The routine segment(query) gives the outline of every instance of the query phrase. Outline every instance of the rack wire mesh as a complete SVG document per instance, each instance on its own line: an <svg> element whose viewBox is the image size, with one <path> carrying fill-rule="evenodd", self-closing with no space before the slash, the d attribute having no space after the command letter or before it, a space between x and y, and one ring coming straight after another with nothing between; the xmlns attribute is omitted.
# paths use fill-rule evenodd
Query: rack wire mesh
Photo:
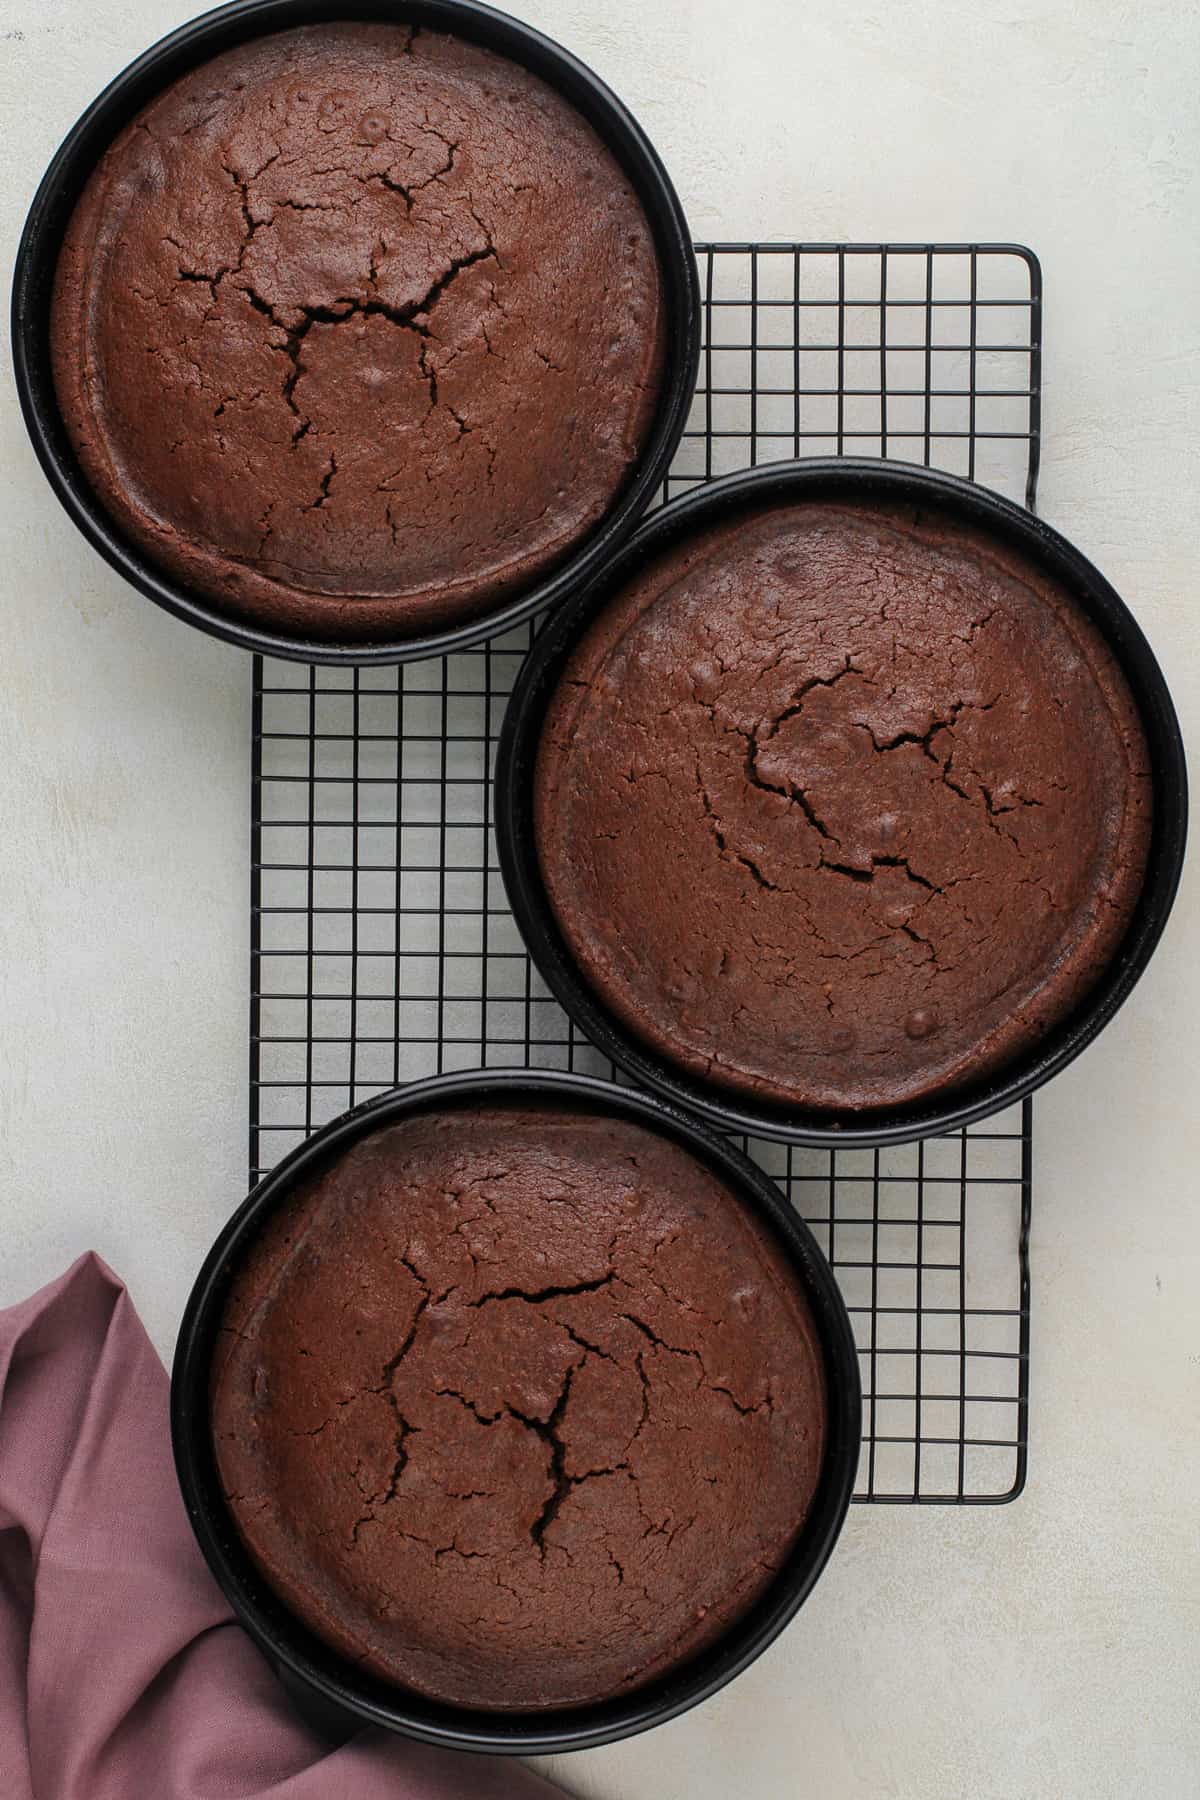
<svg viewBox="0 0 1200 1800"><path fill-rule="evenodd" d="M504 708L531 626L471 650L407 667L339 670L255 659L253 704L250 1082L250 1161L253 1180L322 1123L387 1087L438 1071L516 1065L614 1073L553 1001L527 956L506 903L492 833L490 774ZM1041 283L1037 259L1017 245L697 245L705 319L700 385L664 499L736 468L804 454L884 454L951 470L1034 505L1040 438ZM1028 1235L1031 1195L1030 1103L966 1131L896 1149L817 1151L750 1140L746 1148L788 1194L826 1249L852 1314L864 1380L864 1440L856 1498L879 1502L1002 1502L1021 1492L1026 1466L1029 1359Z"/></svg>

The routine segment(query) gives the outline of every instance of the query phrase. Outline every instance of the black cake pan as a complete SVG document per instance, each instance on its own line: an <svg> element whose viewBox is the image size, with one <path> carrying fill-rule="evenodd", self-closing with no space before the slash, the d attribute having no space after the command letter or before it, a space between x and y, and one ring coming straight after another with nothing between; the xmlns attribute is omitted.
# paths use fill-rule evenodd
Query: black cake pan
<svg viewBox="0 0 1200 1800"><path fill-rule="evenodd" d="M119 74L76 122L46 171L30 209L16 256L11 315L15 376L26 427L43 470L67 513L102 557L146 597L199 628L259 654L330 664L396 663L452 652L512 628L591 579L631 532L662 484L684 428L695 386L700 347L699 288L690 236L677 194L651 142L623 104L583 63L541 33L476 0L357 0L349 10L338 0L237 0L170 33ZM347 18L410 23L475 41L532 70L571 102L609 147L639 195L654 234L663 281L666 348L661 394L648 439L627 483L591 535L557 569L480 618L413 637L352 643L273 631L234 615L170 576L123 534L89 487L67 438L56 400L49 351L50 300L61 242L79 194L100 156L126 123L161 90L195 66L238 44L285 28Z"/></svg>
<svg viewBox="0 0 1200 1800"><path fill-rule="evenodd" d="M860 1451L861 1393L858 1360L847 1310L833 1275L813 1236L773 1183L736 1148L675 1105L597 1079L561 1073L505 1070L435 1076L373 1099L320 1130L261 1181L221 1233L203 1265L185 1309L172 1374L171 1421L175 1461L187 1512L208 1565L245 1628L275 1668L306 1717L342 1734L368 1723L448 1748L528 1755L580 1749L611 1742L661 1724L707 1698L747 1667L777 1636L806 1599L833 1549L850 1501ZM698 1657L629 1696L540 1713L508 1713L443 1705L376 1679L322 1643L274 1596L242 1547L220 1491L209 1420L209 1367L234 1272L260 1229L296 1186L357 1140L414 1112L490 1102L548 1099L629 1119L674 1140L726 1181L783 1246L809 1301L823 1354L827 1391L827 1440L822 1474L801 1534L777 1577L748 1614Z"/></svg>
<svg viewBox="0 0 1200 1800"><path fill-rule="evenodd" d="M974 483L914 465L848 457L773 464L720 479L679 498L650 517L601 576L577 593L546 625L522 666L505 717L498 754L495 816L501 867L510 903L531 955L550 989L584 1033L615 1063L645 1086L726 1130L798 1144L867 1147L901 1143L969 1125L1020 1101L1066 1066L1097 1036L1132 990L1158 943L1175 898L1184 856L1187 819L1186 765L1178 719L1159 665L1132 613L1097 569L1061 535L1025 509ZM533 778L542 723L557 680L576 643L611 596L649 561L680 540L756 508L819 499L928 505L1014 546L1066 586L1111 647L1137 703L1148 742L1153 784L1153 832L1143 889L1124 939L1099 981L1069 1017L987 1079L895 1109L835 1114L759 1102L703 1081L633 1035L588 983L561 935L540 873L534 827Z"/></svg>

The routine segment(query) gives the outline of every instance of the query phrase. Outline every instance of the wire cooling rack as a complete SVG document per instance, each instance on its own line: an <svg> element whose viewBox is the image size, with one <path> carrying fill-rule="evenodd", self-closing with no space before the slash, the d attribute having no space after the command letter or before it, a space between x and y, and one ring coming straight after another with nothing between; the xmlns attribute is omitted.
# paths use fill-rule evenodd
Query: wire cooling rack
<svg viewBox="0 0 1200 1800"><path fill-rule="evenodd" d="M253 720L250 1161L255 1180L312 1130L371 1095L424 1074L474 1067L523 1066L614 1072L563 1015L528 959L507 906L493 842L489 776L506 699L531 634L529 626L469 651L407 667L337 670L255 659ZM794 455L883 454L954 471L1033 506L1038 472L1041 294L1038 262L1022 247L994 245L717 245L697 245L705 325L699 389L664 498L734 469ZM779 1182L826 1248L853 1318L864 1380L864 1441L856 1498L879 1502L997 1502L1014 1498L1025 1481L1028 1391L1028 1231L1031 1194L1031 1109L1028 1103L973 1129L894 1150L820 1152L750 1140L749 1152Z"/></svg>

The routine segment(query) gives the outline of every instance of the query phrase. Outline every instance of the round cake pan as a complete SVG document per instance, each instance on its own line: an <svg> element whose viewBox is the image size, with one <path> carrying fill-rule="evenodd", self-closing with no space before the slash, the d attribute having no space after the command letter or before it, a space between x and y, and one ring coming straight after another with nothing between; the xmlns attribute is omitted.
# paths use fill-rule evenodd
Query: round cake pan
<svg viewBox="0 0 1200 1800"><path fill-rule="evenodd" d="M158 93L193 67L245 41L291 27L348 17L340 0L236 0L166 36L117 76L79 119L54 157L33 199L17 252L12 297L11 324L15 377L26 426L42 468L65 510L99 554L147 598L201 629L262 655L341 665L396 663L449 653L510 629L590 580L626 539L662 484L684 428L694 392L700 349L699 288L690 236L677 194L653 146L628 110L584 64L539 32L475 0L358 0L351 13L356 20L410 23L472 40L527 67L564 95L594 128L621 165L640 198L653 232L662 273L666 325L663 387L648 439L628 481L600 524L560 567L529 590L483 616L445 630L389 641L345 643L271 631L236 617L166 574L119 530L83 476L61 419L52 376L49 339L50 304L60 247L77 199L96 162L121 128Z"/></svg>
<svg viewBox="0 0 1200 1800"><path fill-rule="evenodd" d="M675 500L647 520L604 573L570 601L540 633L518 676L504 721L497 764L496 823L501 867L511 906L531 955L554 995L595 1045L640 1083L724 1129L797 1144L870 1147L904 1142L966 1126L1020 1101L1066 1066L1111 1019L1146 967L1169 916L1181 873L1187 824L1186 766L1178 720L1160 668L1133 615L1098 570L1059 534L1028 511L973 483L913 465L869 459L833 458L775 464L724 478ZM987 1080L888 1111L836 1115L755 1102L698 1079L642 1042L617 1018L584 978L561 935L540 873L534 826L534 771L543 720L559 676L574 646L610 597L653 558L681 539L752 509L821 499L928 505L1013 545L1066 586L1112 648L1139 708L1151 759L1154 813L1152 837L1143 889L1122 944L1096 985L1071 1015Z"/></svg>
<svg viewBox="0 0 1200 1800"><path fill-rule="evenodd" d="M336 1733L371 1724L452 1749L526 1755L581 1749L627 1737L667 1721L707 1698L747 1667L778 1635L807 1597L833 1549L850 1501L860 1451L861 1393L857 1352L844 1300L814 1237L772 1182L738 1150L675 1106L595 1078L560 1073L507 1070L443 1075L374 1098L320 1130L262 1180L220 1234L195 1283L182 1322L172 1374L171 1421L175 1460L186 1509L208 1565L239 1618L307 1716ZM677 1142L727 1182L781 1243L805 1292L821 1343L827 1384L827 1442L820 1480L802 1531L779 1574L750 1612L696 1659L627 1697L542 1713L507 1713L443 1705L375 1679L322 1643L283 1606L256 1571L233 1526L220 1489L209 1419L210 1370L216 1337L234 1274L259 1229L299 1184L359 1139L416 1112L513 1099L556 1101L634 1121Z"/></svg>

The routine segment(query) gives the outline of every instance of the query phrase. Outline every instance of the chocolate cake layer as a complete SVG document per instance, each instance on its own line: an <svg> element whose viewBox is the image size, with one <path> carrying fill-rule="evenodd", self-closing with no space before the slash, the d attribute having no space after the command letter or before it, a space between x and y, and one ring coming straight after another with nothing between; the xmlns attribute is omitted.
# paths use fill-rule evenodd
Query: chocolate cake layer
<svg viewBox="0 0 1200 1800"><path fill-rule="evenodd" d="M535 825L543 878L563 936L591 985L627 1028L681 1067L741 1096L809 1108L852 1111L901 1105L980 1080L1034 1043L1083 999L1117 948L1140 892L1150 838L1151 792L1146 745L1135 705L1110 649L1069 593L1020 554L934 510L809 503L762 511L715 527L659 557L608 603L573 654L549 708L536 770Z"/></svg>
<svg viewBox="0 0 1200 1800"><path fill-rule="evenodd" d="M87 183L66 235L53 300L52 351L59 405L86 476L120 528L173 577L235 613L285 631L351 639L412 634L479 615L548 574L597 526L624 485L647 437L661 376L663 323L657 251L638 196L589 123L554 89L518 64L458 38L392 24L330 23L289 30L234 48L182 77L147 106L116 139Z"/></svg>
<svg viewBox="0 0 1200 1800"><path fill-rule="evenodd" d="M557 1708L629 1692L714 1641L769 1584L799 1532L819 1477L827 1419L822 1359L807 1302L781 1243L709 1169L669 1139L620 1118L525 1103L416 1116L367 1138L295 1194L256 1243L235 1281L214 1366L212 1420L220 1477L239 1531L266 1579L313 1630L364 1668L441 1700L482 1708Z"/></svg>

